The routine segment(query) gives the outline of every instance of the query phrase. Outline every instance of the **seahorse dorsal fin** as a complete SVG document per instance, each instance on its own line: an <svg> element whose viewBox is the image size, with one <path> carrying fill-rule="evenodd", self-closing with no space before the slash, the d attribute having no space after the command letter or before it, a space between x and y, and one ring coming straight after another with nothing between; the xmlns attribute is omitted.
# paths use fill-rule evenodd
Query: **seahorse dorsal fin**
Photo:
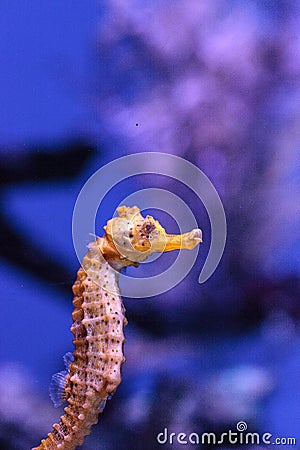
<svg viewBox="0 0 300 450"><path fill-rule="evenodd" d="M51 400L52 400L55 407L58 407L65 403L67 399L66 396L65 389L66 381L66 377L69 373L65 370L54 374L52 377L49 388L49 393Z"/></svg>
<svg viewBox="0 0 300 450"><path fill-rule="evenodd" d="M65 367L68 372L70 371L70 364L74 361L74 357L72 353L73 352L67 352L63 357L63 362L64 360Z"/></svg>
<svg viewBox="0 0 300 450"><path fill-rule="evenodd" d="M66 385L66 378L70 370L70 364L74 361L74 357L71 352L67 352L63 357L63 359L66 370L55 373L52 377L49 388L49 393L50 397L53 402L55 407L58 407L67 401L67 396L65 391Z"/></svg>

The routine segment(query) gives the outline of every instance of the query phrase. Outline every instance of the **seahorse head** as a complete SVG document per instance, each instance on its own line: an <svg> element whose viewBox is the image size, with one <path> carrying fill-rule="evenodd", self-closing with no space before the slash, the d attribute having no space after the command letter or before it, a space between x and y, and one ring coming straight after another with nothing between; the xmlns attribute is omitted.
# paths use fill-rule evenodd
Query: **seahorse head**
<svg viewBox="0 0 300 450"><path fill-rule="evenodd" d="M202 235L201 230L195 229L190 232L180 235L167 234L165 230L160 223L151 216L142 217L140 210L137 206L130 207L122 206L117 209L118 216L110 220L104 228L106 232L105 237L115 248L119 255L121 260L125 259L135 265L144 260L154 252L164 252L181 249L193 249L198 243L202 242Z"/></svg>

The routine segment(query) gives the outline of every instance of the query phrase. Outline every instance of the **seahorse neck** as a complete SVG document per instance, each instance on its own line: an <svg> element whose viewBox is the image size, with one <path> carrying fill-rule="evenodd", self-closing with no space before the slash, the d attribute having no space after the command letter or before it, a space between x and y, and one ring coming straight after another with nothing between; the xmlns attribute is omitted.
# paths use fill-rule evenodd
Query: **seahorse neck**
<svg viewBox="0 0 300 450"><path fill-rule="evenodd" d="M112 294L119 294L119 278L120 272L123 266L122 261L118 260L112 252L106 252L107 256L106 258L102 249L107 248L103 242L103 238L99 238L96 242L89 244L89 250L82 262L82 267L89 279L104 290Z"/></svg>

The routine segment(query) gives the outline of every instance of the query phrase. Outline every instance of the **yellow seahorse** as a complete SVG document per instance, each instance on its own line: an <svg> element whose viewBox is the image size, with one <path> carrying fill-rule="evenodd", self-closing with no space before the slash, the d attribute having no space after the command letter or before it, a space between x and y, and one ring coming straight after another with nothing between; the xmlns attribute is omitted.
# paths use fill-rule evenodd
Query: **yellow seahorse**
<svg viewBox="0 0 300 450"><path fill-rule="evenodd" d="M193 249L201 240L201 230L197 229L181 235L168 235L157 220L150 216L143 218L138 207L129 207L123 206L118 209L118 216L108 221L104 235L89 245L89 249L77 274L77 279L73 286L74 300L73 323L71 329L73 336L74 352L65 356L67 371L53 376L51 396L57 405L61 400L68 402L59 423L53 424L53 429L35 450L74 450L77 446L82 445L86 435L90 434L91 426L98 422L98 414L103 411L107 399L114 393L121 381L121 366L124 361L123 350L124 337L123 328L127 323L124 313L125 309L121 300L118 284L118 276L121 269L131 265L136 266L154 252L166 252L178 249Z"/></svg>

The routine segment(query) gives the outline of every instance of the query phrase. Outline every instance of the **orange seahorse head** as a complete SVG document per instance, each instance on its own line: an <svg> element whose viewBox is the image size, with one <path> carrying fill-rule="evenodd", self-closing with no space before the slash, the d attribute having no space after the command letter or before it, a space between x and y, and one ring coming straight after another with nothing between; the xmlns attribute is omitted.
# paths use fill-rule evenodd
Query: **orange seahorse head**
<svg viewBox="0 0 300 450"><path fill-rule="evenodd" d="M124 266L124 259L128 261L128 265L138 265L139 262L143 261L154 252L165 252L180 249L192 249L200 242L202 242L202 234L200 229L195 229L188 233L176 235L172 234L167 234L165 230L157 220L148 215L144 218L141 214L140 209L136 206L130 207L122 206L117 209L118 216L108 221L107 225L104 227L106 239L110 246L116 253L116 258L118 257Z"/></svg>

